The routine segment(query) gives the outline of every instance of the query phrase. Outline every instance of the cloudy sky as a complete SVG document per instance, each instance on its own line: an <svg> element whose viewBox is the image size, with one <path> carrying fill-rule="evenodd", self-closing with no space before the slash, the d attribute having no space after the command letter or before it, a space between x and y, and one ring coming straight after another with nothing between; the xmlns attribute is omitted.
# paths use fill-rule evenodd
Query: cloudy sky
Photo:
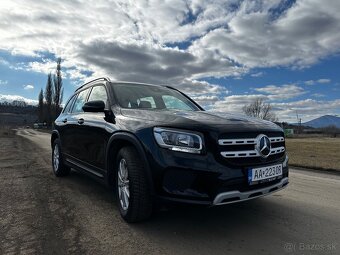
<svg viewBox="0 0 340 255"><path fill-rule="evenodd" d="M11 100L23 97L27 102L34 103L41 88L46 86L46 74L55 70L57 57L61 57L65 91L64 102L79 84L94 77L107 76L114 80L123 80L172 85L180 89L194 98L207 110L222 112L241 112L242 106L259 97L272 104L280 121L296 121L296 110L304 121L326 114L340 114L340 0L269 0L265 1L209 0L137 0L97 0L93 1L73 0L38 0L1 0L0 8L0 100Z"/></svg>

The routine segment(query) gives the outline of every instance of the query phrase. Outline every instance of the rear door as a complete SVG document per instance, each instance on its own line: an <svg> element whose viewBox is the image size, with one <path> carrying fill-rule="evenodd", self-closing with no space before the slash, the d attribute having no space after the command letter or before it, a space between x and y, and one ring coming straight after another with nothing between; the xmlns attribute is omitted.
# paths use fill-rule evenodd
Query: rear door
<svg viewBox="0 0 340 255"><path fill-rule="evenodd" d="M63 154L67 154L66 155L70 154L69 149L70 146L69 141L69 133L70 115L71 110L77 95L73 95L68 101L65 106L61 114L56 121L58 121L58 129L62 146L62 147Z"/></svg>
<svg viewBox="0 0 340 255"><path fill-rule="evenodd" d="M87 89L83 90L78 93L74 103L71 111L68 116L67 123L67 129L65 137L65 140L67 140L67 145L66 150L72 163L75 163L86 160L86 148L84 148L84 138L86 135L86 131L83 126L84 120L84 113L82 108L86 101L90 90L88 87Z"/></svg>

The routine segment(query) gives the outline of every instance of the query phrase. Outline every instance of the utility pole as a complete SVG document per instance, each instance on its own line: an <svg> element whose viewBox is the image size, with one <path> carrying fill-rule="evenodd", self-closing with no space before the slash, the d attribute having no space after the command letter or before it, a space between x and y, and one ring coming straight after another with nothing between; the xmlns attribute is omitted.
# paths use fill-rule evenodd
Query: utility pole
<svg viewBox="0 0 340 255"><path fill-rule="evenodd" d="M299 119L298 111L296 110L297 121L298 127L298 134L301 133L302 129L301 131L302 121L300 117Z"/></svg>

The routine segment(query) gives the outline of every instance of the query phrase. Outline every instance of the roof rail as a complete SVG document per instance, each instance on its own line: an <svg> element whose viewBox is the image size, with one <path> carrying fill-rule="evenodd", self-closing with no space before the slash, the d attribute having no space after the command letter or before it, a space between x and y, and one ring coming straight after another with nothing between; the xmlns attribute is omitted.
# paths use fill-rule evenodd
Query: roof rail
<svg viewBox="0 0 340 255"><path fill-rule="evenodd" d="M91 83L95 81L103 80L109 82L111 81L110 78L106 77L99 77L101 78L97 78L90 81L82 85L78 88L75 90L77 91L84 87L86 85Z"/></svg>

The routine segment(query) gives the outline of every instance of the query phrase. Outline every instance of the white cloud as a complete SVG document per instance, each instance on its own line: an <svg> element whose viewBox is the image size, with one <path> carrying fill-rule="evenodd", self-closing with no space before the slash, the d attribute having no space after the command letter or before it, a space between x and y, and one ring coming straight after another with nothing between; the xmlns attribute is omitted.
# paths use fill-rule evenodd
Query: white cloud
<svg viewBox="0 0 340 255"><path fill-rule="evenodd" d="M28 71L32 71L47 74L54 71L56 69L56 65L55 61L53 61L44 59L40 62L37 61L31 62L25 65L25 64L20 65L22 66L21 68L26 70Z"/></svg>
<svg viewBox="0 0 340 255"><path fill-rule="evenodd" d="M301 0L281 13L272 11L286 5L279 0L265 1L245 1L241 2L234 0L208 1L195 0L187 1L127 1L123 0L109 1L100 0L83 2L62 0L56 2L27 0L24 5L20 0L5 1L0 3L0 49L17 54L40 56L42 52L49 52L65 59L63 66L73 70L68 72L69 78L84 79L83 71L92 71L94 76L105 74L117 78L124 77L148 82L167 83L180 83L185 79L195 80L208 77L240 76L254 67L273 66L309 66L324 57L339 51L340 33L339 1L331 0L324 4L318 0ZM47 73L55 69L54 61L45 60L27 63L18 67L26 70ZM259 72L251 75L255 77L263 75ZM59 12L50 12L55 8ZM185 43L184 50L179 50Z"/></svg>
<svg viewBox="0 0 340 255"><path fill-rule="evenodd" d="M114 79L166 84L170 84L194 97L201 103L221 111L239 111L246 102L259 96L273 103L279 100L290 100L306 92L296 84L272 85L256 89L262 95L232 95L222 86L203 81L202 78L231 76L238 79L255 68L281 66L287 66L291 68L304 68L340 51L340 1L300 0L280 12L274 11L289 3L285 1L275 0L268 1L236 0L206 1L199 0L149 1L128 1L124 0L108 1L101 0L77 1L26 0L24 4L20 0L0 1L0 49L18 55L42 57L49 53L62 58L66 77L75 80L85 80L88 72L95 76L108 75ZM56 69L55 60L45 59L12 65L6 60L0 58L0 63L14 69L46 73L52 72ZM306 85L329 83L331 79L321 78L317 80L305 81ZM263 75L262 71L249 74L255 78Z"/></svg>
<svg viewBox="0 0 340 255"><path fill-rule="evenodd" d="M293 122L296 122L296 113L298 113L300 118L302 118L302 122L305 122L315 118L323 115L330 114L336 115L340 114L340 99L333 100L329 101L309 99L304 99L306 100L302 100L284 103L274 103L272 104L280 118L282 120Z"/></svg>
<svg viewBox="0 0 340 255"><path fill-rule="evenodd" d="M26 90L30 90L34 89L34 86L32 85L25 85L22 87Z"/></svg>
<svg viewBox="0 0 340 255"><path fill-rule="evenodd" d="M331 81L331 79L321 78L323 79L314 80L310 80L303 82L307 85L322 84L330 83Z"/></svg>
<svg viewBox="0 0 340 255"><path fill-rule="evenodd" d="M0 102L9 102L9 103L17 100L18 101L23 101L30 105L37 105L39 101L30 99L17 95L1 95L0 93Z"/></svg>
<svg viewBox="0 0 340 255"><path fill-rule="evenodd" d="M272 17L269 10L277 6L278 1L246 1L242 2L241 6L229 22L227 27L219 28L211 31L199 40L195 41L192 48L204 49L213 53L221 57L226 57L233 60L238 63L251 67L293 66L300 67L304 67L309 66L317 62L324 57L339 52L340 46L338 42L340 41L340 16L338 15L340 8L340 2L336 0L330 0L325 4L318 0L300 0L280 16L274 19Z"/></svg>
<svg viewBox="0 0 340 255"><path fill-rule="evenodd" d="M74 80L78 80L83 81L87 79L87 76L79 70L77 69L67 69L66 72L67 78Z"/></svg>
<svg viewBox="0 0 340 255"><path fill-rule="evenodd" d="M227 113L243 114L242 108L247 105L254 101L255 99L260 98L271 104L275 113L279 119L279 121L296 122L296 111L304 122L318 117L327 114L340 115L340 99L333 100L329 101L321 100L308 99L288 102L283 103L281 102L270 102L268 96L268 95L254 95L236 95L228 96L216 102L213 107L208 110L213 112L224 113L229 112Z"/></svg>
<svg viewBox="0 0 340 255"><path fill-rule="evenodd" d="M6 80L0 80L0 85L7 85L8 83L8 81Z"/></svg>
<svg viewBox="0 0 340 255"><path fill-rule="evenodd" d="M319 98L325 97L325 95L320 93L315 93L311 95L314 97Z"/></svg>
<svg viewBox="0 0 340 255"><path fill-rule="evenodd" d="M259 72L251 74L252 77L260 77L264 75L264 73L262 72Z"/></svg>
<svg viewBox="0 0 340 255"><path fill-rule="evenodd" d="M224 97L223 99L216 102L211 110L212 111L219 112L240 113L242 114L242 109L245 105L249 104L255 100L258 99L262 99L267 100L268 96L260 94L258 95L233 95Z"/></svg>
<svg viewBox="0 0 340 255"><path fill-rule="evenodd" d="M329 83L332 81L329 79L320 79L316 82L321 83Z"/></svg>
<svg viewBox="0 0 340 255"><path fill-rule="evenodd" d="M215 107L215 104L218 100L219 102L219 97L211 95L209 96L210 95L205 96L203 95L201 96L191 96L192 99L196 102L202 106L206 109L210 109L211 107Z"/></svg>
<svg viewBox="0 0 340 255"><path fill-rule="evenodd" d="M272 105L273 110L278 117L280 121L296 122L296 111L304 121L307 121L322 115L331 114L340 114L340 99L327 101L328 100L323 100L307 99L294 101L294 98L306 93L303 89L295 84L285 84L283 85L270 85L260 88L253 89L262 94L254 94L234 95L226 96L221 99L220 97L217 101L213 101L213 106L208 108L210 111L223 113L228 112L232 113L243 114L242 108L259 98ZM324 94L316 93L311 96L319 99L324 97Z"/></svg>
<svg viewBox="0 0 340 255"><path fill-rule="evenodd" d="M308 85L314 85L315 83L315 81L313 80L312 80L305 81L305 84Z"/></svg>
<svg viewBox="0 0 340 255"><path fill-rule="evenodd" d="M284 84L286 85L281 85L279 86L275 85L271 85L261 88L256 88L255 90L263 93L268 94L268 99L273 100L284 100L294 98L301 95L305 93L304 89L294 84Z"/></svg>

